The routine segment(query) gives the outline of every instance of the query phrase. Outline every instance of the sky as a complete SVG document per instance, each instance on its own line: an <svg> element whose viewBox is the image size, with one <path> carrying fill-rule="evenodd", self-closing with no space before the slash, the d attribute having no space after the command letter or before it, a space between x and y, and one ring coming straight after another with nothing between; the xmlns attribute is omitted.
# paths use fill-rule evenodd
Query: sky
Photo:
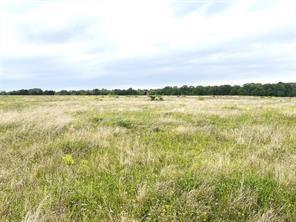
<svg viewBox="0 0 296 222"><path fill-rule="evenodd" d="M129 88L154 88L163 86L241 84L252 82L268 83L273 82L296 82L296 0L291 0L0 0L0 90L9 90L25 88L60 89Z"/></svg>

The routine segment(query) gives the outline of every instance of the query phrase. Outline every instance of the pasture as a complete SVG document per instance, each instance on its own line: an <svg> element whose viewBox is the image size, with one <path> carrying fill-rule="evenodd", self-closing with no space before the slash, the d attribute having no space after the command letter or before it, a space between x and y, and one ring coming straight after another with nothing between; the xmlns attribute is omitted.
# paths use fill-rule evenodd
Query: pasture
<svg viewBox="0 0 296 222"><path fill-rule="evenodd" d="M296 98L252 97L215 97L211 96L197 97L164 97L162 101L150 101L149 97L139 96L118 97L114 96L0 96L0 221L199 221L296 221Z"/></svg>

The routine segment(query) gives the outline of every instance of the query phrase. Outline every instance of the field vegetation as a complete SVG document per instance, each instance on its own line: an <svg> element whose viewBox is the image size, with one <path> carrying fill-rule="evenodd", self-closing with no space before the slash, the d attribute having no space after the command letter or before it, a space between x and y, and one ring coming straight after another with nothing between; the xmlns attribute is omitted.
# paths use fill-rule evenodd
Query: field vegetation
<svg viewBox="0 0 296 222"><path fill-rule="evenodd" d="M0 221L206 221L296 221L296 98L199 96L185 97L163 96L161 100L152 100L146 96L0 96Z"/></svg>

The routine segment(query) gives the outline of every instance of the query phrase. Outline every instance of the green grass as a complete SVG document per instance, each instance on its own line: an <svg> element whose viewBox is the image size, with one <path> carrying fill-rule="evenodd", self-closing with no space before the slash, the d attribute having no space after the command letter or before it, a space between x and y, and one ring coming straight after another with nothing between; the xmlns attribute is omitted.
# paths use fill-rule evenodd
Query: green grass
<svg viewBox="0 0 296 222"><path fill-rule="evenodd" d="M2 96L0 103L0 221L202 221L296 221L296 98L222 97L164 97L164 101L152 101L147 97L122 97L106 96L102 97L80 96Z"/></svg>

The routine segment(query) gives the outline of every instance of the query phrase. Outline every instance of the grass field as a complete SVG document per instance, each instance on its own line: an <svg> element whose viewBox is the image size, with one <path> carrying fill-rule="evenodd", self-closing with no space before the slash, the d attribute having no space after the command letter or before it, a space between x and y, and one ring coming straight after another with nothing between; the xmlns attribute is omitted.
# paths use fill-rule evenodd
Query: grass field
<svg viewBox="0 0 296 222"><path fill-rule="evenodd" d="M0 221L184 221L296 221L296 98L224 97L164 97L164 101L149 101L149 97L118 97L48 96L25 97L1 96L0 101Z"/></svg>

